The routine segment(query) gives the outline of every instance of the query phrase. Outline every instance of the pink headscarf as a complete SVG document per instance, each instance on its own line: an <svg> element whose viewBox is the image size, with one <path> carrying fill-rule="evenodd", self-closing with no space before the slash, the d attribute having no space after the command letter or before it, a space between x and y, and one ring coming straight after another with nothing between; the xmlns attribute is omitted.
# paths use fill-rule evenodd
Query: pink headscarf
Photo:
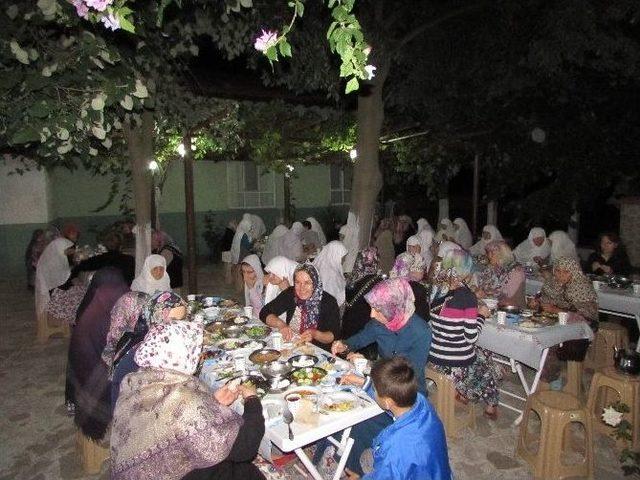
<svg viewBox="0 0 640 480"><path fill-rule="evenodd" d="M370 292L366 294L364 298L371 307L381 312L387 320L386 327L391 331L395 332L401 329L408 321L415 311L415 298L409 282L404 278L399 277L390 279L380 282L374 286Z"/></svg>

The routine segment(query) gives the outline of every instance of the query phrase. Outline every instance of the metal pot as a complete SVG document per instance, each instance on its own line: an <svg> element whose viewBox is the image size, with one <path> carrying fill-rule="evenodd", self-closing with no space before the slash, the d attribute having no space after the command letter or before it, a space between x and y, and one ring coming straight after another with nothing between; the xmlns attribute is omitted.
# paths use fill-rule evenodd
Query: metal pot
<svg viewBox="0 0 640 480"><path fill-rule="evenodd" d="M616 369L622 373L632 375L636 375L640 374L640 355L639 353L629 349L622 349L614 346L614 357Z"/></svg>

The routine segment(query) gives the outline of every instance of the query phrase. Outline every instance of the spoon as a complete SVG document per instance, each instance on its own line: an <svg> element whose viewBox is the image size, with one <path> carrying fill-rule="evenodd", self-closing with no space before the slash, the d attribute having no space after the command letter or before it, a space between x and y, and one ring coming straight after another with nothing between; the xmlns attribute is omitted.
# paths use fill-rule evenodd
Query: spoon
<svg viewBox="0 0 640 480"><path fill-rule="evenodd" d="M287 406L286 405L283 411L283 416L284 424L285 422L288 426L288 430L289 440L293 440L294 439L294 435L291 428L291 424L293 421L293 415Z"/></svg>

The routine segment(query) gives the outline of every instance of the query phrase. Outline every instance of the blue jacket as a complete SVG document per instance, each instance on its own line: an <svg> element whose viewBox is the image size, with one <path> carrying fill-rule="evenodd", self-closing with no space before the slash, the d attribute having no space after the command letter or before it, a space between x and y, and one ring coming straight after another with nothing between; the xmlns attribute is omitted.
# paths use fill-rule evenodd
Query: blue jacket
<svg viewBox="0 0 640 480"><path fill-rule="evenodd" d="M404 326L396 332L392 332L381 323L376 320L370 320L360 332L346 339L345 342L353 352L373 343L377 343L380 357L385 359L397 356L404 356L413 367L417 378L419 391L426 395L425 369L431 343L431 330L427 322L415 313Z"/></svg>
<svg viewBox="0 0 640 480"><path fill-rule="evenodd" d="M364 476L361 480L450 480L452 475L449 463L445 432L442 424L430 402L423 395L418 394L417 400L413 408L383 430L373 441L373 447L374 463L372 472Z"/></svg>

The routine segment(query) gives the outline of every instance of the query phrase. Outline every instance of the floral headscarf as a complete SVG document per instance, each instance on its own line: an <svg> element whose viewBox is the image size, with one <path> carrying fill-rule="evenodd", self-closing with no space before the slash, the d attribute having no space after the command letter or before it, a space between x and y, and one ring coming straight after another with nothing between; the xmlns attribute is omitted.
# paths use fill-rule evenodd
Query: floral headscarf
<svg viewBox="0 0 640 480"><path fill-rule="evenodd" d="M554 262L553 266L554 270L559 269L567 271L571 274L571 279L567 284L563 285L559 284L554 278L544 284L542 288L542 292L543 300L547 300L553 302L557 307L576 311L591 323L592 327L596 326L598 319L597 295L590 280L584 274L577 260L572 257L562 257Z"/></svg>
<svg viewBox="0 0 640 480"><path fill-rule="evenodd" d="M347 287L352 288L359 281L363 278L369 275L375 275L380 273L378 250L376 246L370 246L358 252L350 278Z"/></svg>
<svg viewBox="0 0 640 480"><path fill-rule="evenodd" d="M126 293L120 297L114 306L111 312L111 321L109 331L107 335L105 348L102 354L102 358L106 365L110 367L113 363L116 351L117 344L126 332L133 332L144 307L149 299L148 295L142 292L131 291Z"/></svg>
<svg viewBox="0 0 640 480"><path fill-rule="evenodd" d="M142 314L144 320L148 326L155 324L168 322L169 314L172 308L188 305L178 294L168 291L163 292L158 292L152 296L144 308Z"/></svg>
<svg viewBox="0 0 640 480"><path fill-rule="evenodd" d="M409 282L403 278L392 278L378 283L364 297L368 304L373 308L381 312L388 321L385 325L389 330L395 332L401 329L408 321L415 311L415 298Z"/></svg>
<svg viewBox="0 0 640 480"><path fill-rule="evenodd" d="M445 255L442 261L441 268L438 277L438 282L442 282L449 281L454 278L463 280L471 274L473 269L473 259L465 250L450 250Z"/></svg>
<svg viewBox="0 0 640 480"><path fill-rule="evenodd" d="M306 300L299 299L296 295L295 299L296 305L300 310L301 315L300 328L300 333L311 328L317 328L320 311L320 307L323 291L323 286L316 269L311 263L306 263L298 266L295 271L294 275L299 272L306 272L310 277L314 286L313 292L310 298Z"/></svg>
<svg viewBox="0 0 640 480"><path fill-rule="evenodd" d="M421 254L412 254L408 252L404 252L398 256L390 273L391 278L401 277L405 278L409 278L411 272L424 272L425 264Z"/></svg>
<svg viewBox="0 0 640 480"><path fill-rule="evenodd" d="M200 325L190 322L176 321L170 323L153 325L135 354L135 363L142 368L154 368L164 370L173 370L190 376L195 373L202 348L203 336L203 329Z"/></svg>
<svg viewBox="0 0 640 480"><path fill-rule="evenodd" d="M504 240L495 240L487 243L485 250L487 254L496 252L499 256L500 265L490 265L486 268L478 275L477 280L478 285L485 293L493 295L500 291L507 281L513 270L521 265L516 261L512 251Z"/></svg>

